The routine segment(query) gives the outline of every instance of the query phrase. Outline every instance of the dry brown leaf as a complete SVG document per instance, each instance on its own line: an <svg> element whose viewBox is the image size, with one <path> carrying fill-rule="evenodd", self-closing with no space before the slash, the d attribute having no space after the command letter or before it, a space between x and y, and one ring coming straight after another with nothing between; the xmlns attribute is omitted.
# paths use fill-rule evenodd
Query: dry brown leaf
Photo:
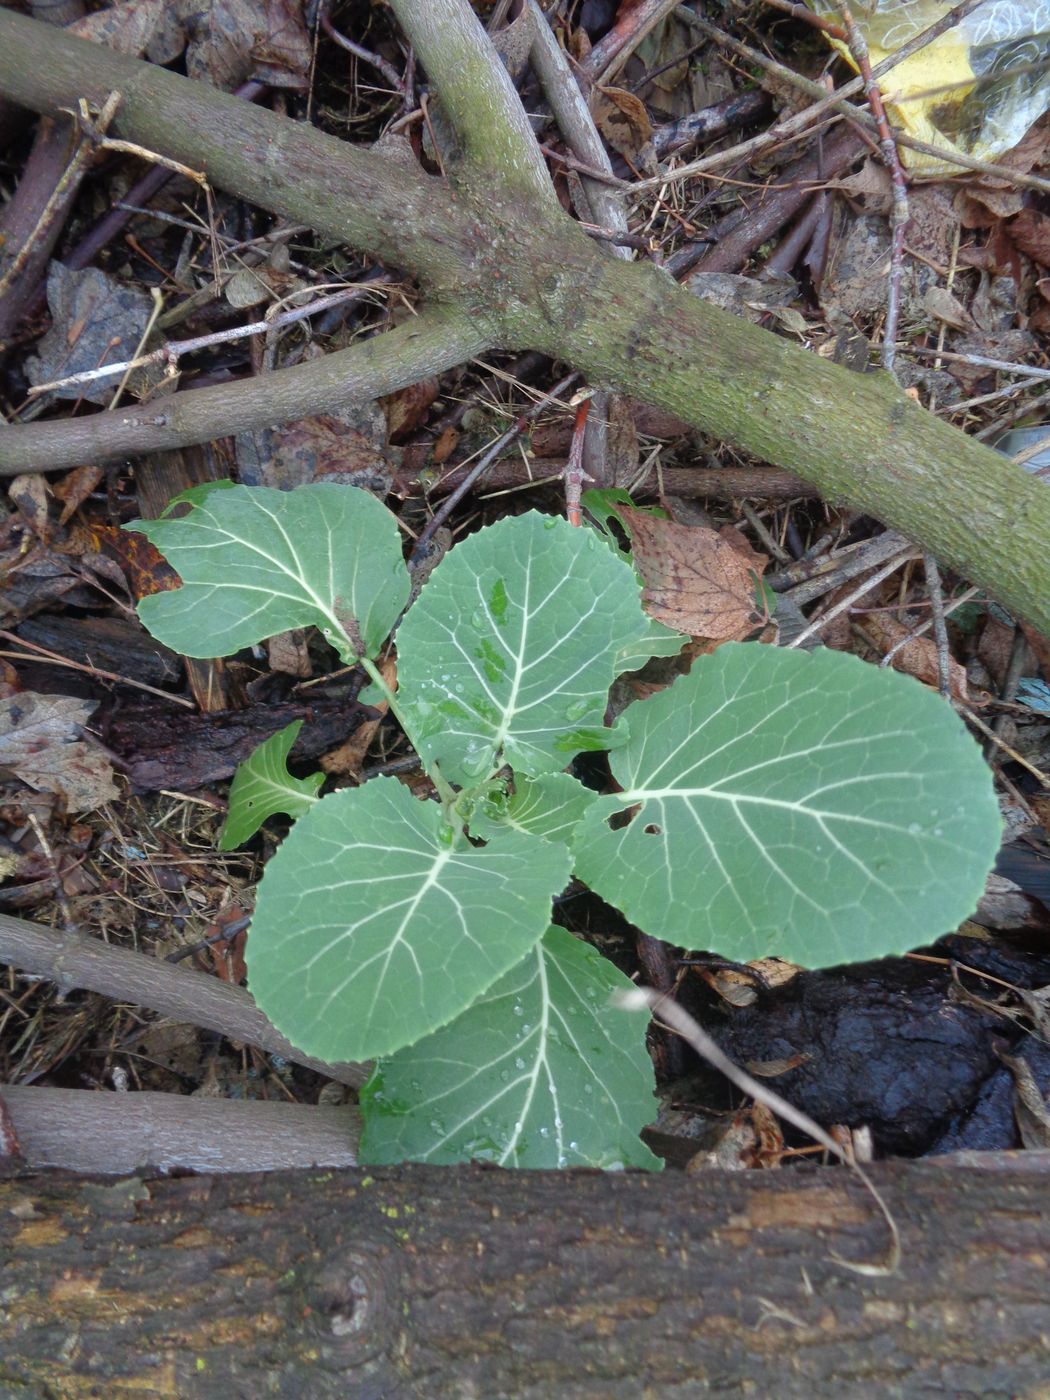
<svg viewBox="0 0 1050 1400"><path fill-rule="evenodd" d="M975 324L972 316L955 296L944 287L931 287L925 294L922 301L923 309L936 319L956 329L973 330Z"/></svg>
<svg viewBox="0 0 1050 1400"><path fill-rule="evenodd" d="M908 640L894 656L890 664L894 669L913 676L927 685L936 688L939 684L937 649L935 642L927 635ZM864 617L864 631L885 654L911 630L888 613L873 612ZM949 657L949 683L952 696L963 701L968 699L966 673L964 667Z"/></svg>
<svg viewBox="0 0 1050 1400"><path fill-rule="evenodd" d="M436 377L430 377L380 398L379 403L386 416L390 442L403 442L408 436L425 423L428 411L438 396L439 386Z"/></svg>
<svg viewBox="0 0 1050 1400"><path fill-rule="evenodd" d="M52 486L52 492L56 499L63 504L59 524L65 526L79 506L86 501L102 480L106 470L100 465L90 465L73 469Z"/></svg>
<svg viewBox="0 0 1050 1400"><path fill-rule="evenodd" d="M690 635L723 641L746 637L762 620L755 603L755 576L761 577L769 558L754 551L740 533L728 525L720 530L679 525L631 508L621 507L617 510L631 534L634 561L644 581L643 602L652 617Z"/></svg>
<svg viewBox="0 0 1050 1400"><path fill-rule="evenodd" d="M111 765L102 751L83 738L81 728L95 708L95 701L25 691L0 701L0 767L7 768L30 787L63 795L70 811L81 812L91 810L119 796Z"/></svg>
<svg viewBox="0 0 1050 1400"><path fill-rule="evenodd" d="M616 87L601 87L593 90L589 100L590 111L599 130L610 146L620 154L646 168L655 164L655 151L651 144L652 125L644 103L632 93Z"/></svg>
<svg viewBox="0 0 1050 1400"><path fill-rule="evenodd" d="M1008 224L1008 233L1016 245L1034 262L1043 267L1050 266L1050 216L1032 208L1025 208Z"/></svg>
<svg viewBox="0 0 1050 1400"><path fill-rule="evenodd" d="M377 715L375 719L363 720L347 740L320 758L320 766L328 774L349 776L359 780L365 758L386 713L388 707L386 701L378 701L374 706ZM396 668L396 659L389 655L380 665L380 672L387 685L393 690L397 689Z"/></svg>
<svg viewBox="0 0 1050 1400"><path fill-rule="evenodd" d="M312 673L305 629L297 628L276 635L267 642L268 657L271 670L284 673L302 679L308 678Z"/></svg>
<svg viewBox="0 0 1050 1400"><path fill-rule="evenodd" d="M1014 1112L1024 1147L1028 1150L1050 1149L1050 1111L1028 1063L1022 1057L1014 1057L1000 1051L999 1058L1009 1071L1014 1081Z"/></svg>

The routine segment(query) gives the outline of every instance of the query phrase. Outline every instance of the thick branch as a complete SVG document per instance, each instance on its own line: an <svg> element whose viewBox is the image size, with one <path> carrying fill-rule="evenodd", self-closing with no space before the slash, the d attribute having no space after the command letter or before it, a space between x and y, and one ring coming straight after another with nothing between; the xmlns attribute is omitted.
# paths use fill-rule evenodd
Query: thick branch
<svg viewBox="0 0 1050 1400"><path fill-rule="evenodd" d="M0 476L61 468L183 446L332 410L336 406L366 402L451 368L489 348L484 328L457 311L434 308L392 330L320 359L251 379L182 393L90 417L42 421L0 433Z"/></svg>
<svg viewBox="0 0 1050 1400"><path fill-rule="evenodd" d="M118 83L131 94L118 117L124 135L205 167L221 183L271 209L306 220L415 269L445 301L462 306L483 339L507 348L536 348L575 365L594 383L627 391L814 483L828 499L879 517L1050 633L1050 493L1043 484L913 404L883 375L856 375L695 298L655 268L604 257L568 217L537 204L523 209L519 188L504 198L493 188L480 223L473 223L447 186L253 109L223 94L69 38L4 9L0 11L0 90L44 109L72 104L86 89L97 99ZM35 424L0 433L7 463L47 432L68 430Z"/></svg>
<svg viewBox="0 0 1050 1400"><path fill-rule="evenodd" d="M1016 613L1050 634L1050 490L1039 480L906 398L888 375L853 373L693 296L652 265L623 263L602 257L588 243L573 257L567 239L554 250L549 238L528 260L542 316L520 319L519 345L542 349L582 370L592 383L606 384L669 410L716 437L724 439L815 484L827 500L873 515L932 552L940 561L986 589Z"/></svg>
<svg viewBox="0 0 1050 1400"><path fill-rule="evenodd" d="M61 109L76 110L79 98L87 98L97 110L112 91L120 91L123 100L109 132L204 172L210 182L294 222L302 222L388 264L422 274L427 269L452 272L467 253L473 235L450 187L409 164L329 137L306 124L294 123L214 89L31 20L5 8L0 13L0 88L4 95L35 111L54 114Z"/></svg>
<svg viewBox="0 0 1050 1400"><path fill-rule="evenodd" d="M493 181L497 187L486 192L495 196L501 190L514 189L534 203L537 212L551 213L557 208L552 183L518 95L483 26L465 0L392 0L392 7L439 95L442 109L450 121L467 166L458 173L468 178L477 192L485 192L486 182Z"/></svg>
<svg viewBox="0 0 1050 1400"><path fill-rule="evenodd" d="M8 1110L25 1164L35 1169L58 1168L99 1175L123 1175L142 1170L217 1172L288 1170L315 1166L344 1167L355 1164L360 1121L356 1109L314 1107L277 1101L219 1099L149 1092L112 1093L0 1084L0 1098Z"/></svg>
<svg viewBox="0 0 1050 1400"><path fill-rule="evenodd" d="M204 974L72 932L62 932L0 913L0 962L28 974L49 978L65 990L84 989L142 1006L178 1021L184 1021L248 1043L357 1088L367 1079L367 1069L357 1064L330 1065L303 1055L280 1034L255 1005L248 992Z"/></svg>

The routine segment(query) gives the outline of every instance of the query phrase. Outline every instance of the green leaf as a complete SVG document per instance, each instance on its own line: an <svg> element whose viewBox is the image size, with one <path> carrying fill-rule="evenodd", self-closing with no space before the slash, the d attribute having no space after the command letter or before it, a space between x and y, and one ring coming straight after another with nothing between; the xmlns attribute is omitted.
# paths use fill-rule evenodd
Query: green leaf
<svg viewBox="0 0 1050 1400"><path fill-rule="evenodd" d="M263 1012L300 1050L328 1060L358 1060L394 1052L453 1019L522 957L541 938L549 922L551 899L567 882L571 862L567 848L510 829L482 850L453 835L438 804L420 801L393 778L378 778L355 790L343 790L321 800L299 820L267 866L261 882L247 947L250 991Z"/></svg>
<svg viewBox="0 0 1050 1400"><path fill-rule="evenodd" d="M699 659L688 676L628 710L631 740L610 762L622 793L599 800L582 819L574 840L577 875L647 932L681 946L712 950L738 962L775 954L806 966L834 965L902 952L956 927L975 907L998 849L1001 826L989 771L961 722L941 699L910 678L829 650L806 653L735 643ZM630 813L628 824L610 828L611 815Z"/></svg>
<svg viewBox="0 0 1050 1400"><path fill-rule="evenodd" d="M620 507L628 507L660 519L670 519L667 510L660 506L637 507L629 493L624 488L591 488L581 495L581 505L595 523L595 527L604 535L615 550L624 558L628 557L619 547L611 525L614 520L626 536L630 539L630 526L620 513Z"/></svg>
<svg viewBox="0 0 1050 1400"><path fill-rule="evenodd" d="M598 794L587 788L568 774L547 774L535 779L516 777L513 794L487 798L469 824L472 835L486 839L499 835L500 830L508 826L552 840L568 843L578 823L589 806L597 800Z"/></svg>
<svg viewBox="0 0 1050 1400"><path fill-rule="evenodd" d="M612 963L562 929L553 926L529 955L451 1025L378 1065L361 1098L364 1121L361 1161L376 1164L413 1160L444 1164L479 1158L509 1167L552 1168L580 1166L660 1168L660 1163L637 1136L656 1114L652 1066L645 1048L646 1012L629 1013L610 1005L612 992L633 985Z"/></svg>
<svg viewBox="0 0 1050 1400"><path fill-rule="evenodd" d="M262 743L238 766L230 789L228 813L219 838L219 849L226 851L235 849L255 834L269 817L281 812L297 819L319 800L317 793L325 780L324 772L316 772L304 778L295 778L287 770L288 756L302 726L303 720L295 720Z"/></svg>
<svg viewBox="0 0 1050 1400"><path fill-rule="evenodd" d="M399 630L400 684L410 733L425 763L437 762L446 780L465 786L474 785L506 762L522 773L533 775L563 769L575 753L613 746L622 736L603 725L607 696L621 653L648 644L655 633L640 604L640 588L630 567L617 558L593 531L573 528L564 520L531 512L481 530L453 549L437 567Z"/></svg>
<svg viewBox="0 0 1050 1400"><path fill-rule="evenodd" d="M242 486L210 491L183 518L134 522L126 528L144 533L182 577L182 588L144 597L137 606L142 622L154 636L183 655L201 657L228 655L291 628L315 624L346 662L377 654L408 600L410 586L395 519L375 497L360 489L322 481L287 491Z"/></svg>
<svg viewBox="0 0 1050 1400"><path fill-rule="evenodd" d="M678 655L687 639L685 635L669 627L647 614L648 627L646 633L620 650L614 664L617 675L642 668L652 657L672 657Z"/></svg>
<svg viewBox="0 0 1050 1400"><path fill-rule="evenodd" d="M161 518L168 517L176 506L183 504L194 506L200 505L208 496L217 491L236 489L236 483L228 479L201 482L189 487L172 497L163 510Z"/></svg>

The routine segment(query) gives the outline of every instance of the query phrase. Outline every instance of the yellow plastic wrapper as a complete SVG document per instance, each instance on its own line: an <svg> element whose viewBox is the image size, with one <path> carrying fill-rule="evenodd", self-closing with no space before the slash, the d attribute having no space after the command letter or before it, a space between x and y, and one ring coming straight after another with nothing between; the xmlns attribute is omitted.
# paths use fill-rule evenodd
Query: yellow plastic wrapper
<svg viewBox="0 0 1050 1400"><path fill-rule="evenodd" d="M947 151L956 151L981 160L993 161L1017 144L1031 125L1050 107L1050 0L986 0L947 32L885 74L879 83L892 123L910 135ZM850 11L869 48L872 68L939 20L955 6L942 0L852 0ZM901 157L914 175L926 177L961 173L955 164L902 147ZM842 22L834 0L806 0L810 8L825 19ZM832 39L835 47L856 67L845 46Z"/></svg>

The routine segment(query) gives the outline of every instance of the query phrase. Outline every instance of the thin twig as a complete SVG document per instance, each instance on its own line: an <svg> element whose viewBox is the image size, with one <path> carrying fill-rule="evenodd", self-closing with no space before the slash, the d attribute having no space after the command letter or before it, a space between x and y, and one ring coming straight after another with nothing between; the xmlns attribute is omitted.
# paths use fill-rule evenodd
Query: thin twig
<svg viewBox="0 0 1050 1400"><path fill-rule="evenodd" d="M901 1240L897 1224L884 1199L866 1172L850 1154L810 1117L734 1063L717 1044L682 1007L668 996L643 987L636 987L616 995L616 1002L627 1010L648 1009L688 1043L698 1055L743 1092L819 1143L850 1170L855 1172L875 1201L889 1229L890 1241L885 1263L860 1264L845 1260L833 1252L831 1257L841 1266L868 1277L885 1277L896 1272L901 1260Z"/></svg>
<svg viewBox="0 0 1050 1400"><path fill-rule="evenodd" d="M906 550L895 556L879 570L863 579L860 584L832 606L829 610L812 621L796 636L787 645L788 649L797 647L824 628L831 621L849 608L859 599L902 566L908 559L916 556L917 552L910 545Z"/></svg>
<svg viewBox="0 0 1050 1400"><path fill-rule="evenodd" d="M864 82L865 94L878 131L880 151L891 177L893 196L891 219L891 255L887 289L886 313L881 358L883 368L892 374L896 352L897 329L899 317L905 231L909 218L907 185L894 138L890 130L880 90L873 75L867 43L846 4L839 4L850 51Z"/></svg>
<svg viewBox="0 0 1050 1400"><path fill-rule="evenodd" d="M94 139L83 133L76 150L42 210L36 225L0 278L0 297L4 296L21 275L33 254L36 242L47 237L47 230L65 204L72 187L79 183L89 163L94 159L97 147ZM96 120L96 131L103 132L108 129L116 114L121 98L120 92L111 92L107 98Z"/></svg>
<svg viewBox="0 0 1050 1400"><path fill-rule="evenodd" d="M4 629L0 629L0 638L39 654L51 664L76 670L101 679L142 690L177 705L193 710L197 708L195 702L130 678L70 659ZM14 660L33 661L37 658L24 652L0 651L0 655Z"/></svg>
<svg viewBox="0 0 1050 1400"><path fill-rule="evenodd" d="M557 383L554 388L531 404L479 459L468 474L445 500L420 533L409 560L409 567L416 567L426 557L430 541L458 504L491 465L503 452L506 447L518 439L529 425L547 405L560 398L578 382L580 374L574 371Z"/></svg>
<svg viewBox="0 0 1050 1400"><path fill-rule="evenodd" d="M1009 362L974 354L951 352L935 347L912 346L907 346L909 353L921 356L930 356L948 361L969 364L978 368L985 368L1022 375L1032 379L1050 380L1050 369L1029 366L1018 362Z"/></svg>
<svg viewBox="0 0 1050 1400"><path fill-rule="evenodd" d="M308 318L330 307L358 300L367 294L375 283L370 283L368 288L355 287L335 293L289 311L266 317L262 320L181 341L169 341L155 350L127 361L108 365L28 388L27 396L31 397L71 386L77 386L131 372L150 365L165 363L173 366L181 357L220 344L225 344L249 337L268 333Z"/></svg>
<svg viewBox="0 0 1050 1400"><path fill-rule="evenodd" d="M713 41L738 53L748 61L767 69L816 99L813 106L746 142L637 183L633 188L638 192L657 187L668 181L679 181L751 156L803 133L815 122L833 112L848 116L862 125L875 129L873 119L846 100L863 90L863 79L859 77L851 80L829 98L817 82L807 79L721 31L682 6L675 12L689 24L708 34ZM1050 181L967 156L962 152L935 146L900 132L897 137L898 144L931 156L947 164L1005 179L1016 186L1050 192ZM877 80L906 58L917 52L975 8L983 0L966 0L946 16L884 60L871 71Z"/></svg>
<svg viewBox="0 0 1050 1400"><path fill-rule="evenodd" d="M678 0L639 0L638 4L628 8L621 7L621 13L613 27L605 37L595 45L581 66L583 71L596 86L606 85L625 63L645 37L676 8Z"/></svg>
<svg viewBox="0 0 1050 1400"><path fill-rule="evenodd" d="M564 475L566 506L566 516L570 525L579 528L582 524L581 501L582 487L586 475L583 464L583 447L592 397L588 393L576 406L573 433Z"/></svg>
<svg viewBox="0 0 1050 1400"><path fill-rule="evenodd" d="M1042 787L1050 791L1050 778L1014 748L1005 742L1000 736L966 705L957 699L953 699L954 708L996 747L1002 750L1009 758L1027 771L1039 782Z"/></svg>
<svg viewBox="0 0 1050 1400"><path fill-rule="evenodd" d="M933 616L912 628L892 646L879 661L880 668L890 666L894 658L909 642L924 635L934 626ZM971 587L962 594L942 606L942 617L946 618L965 603L979 595L980 589Z"/></svg>
<svg viewBox="0 0 1050 1400"><path fill-rule="evenodd" d="M398 96L403 98L405 91L404 79L387 60L349 39L332 25L329 13L330 0L324 0L320 8L319 15L320 24L325 33L332 41L357 58L380 72Z"/></svg>
<svg viewBox="0 0 1050 1400"><path fill-rule="evenodd" d="M938 682L941 695L946 699L950 699L952 691L951 682L949 641L946 625L946 610L940 571L936 560L932 554L924 551L923 558L927 590L931 611L931 618L936 646L938 665Z"/></svg>

